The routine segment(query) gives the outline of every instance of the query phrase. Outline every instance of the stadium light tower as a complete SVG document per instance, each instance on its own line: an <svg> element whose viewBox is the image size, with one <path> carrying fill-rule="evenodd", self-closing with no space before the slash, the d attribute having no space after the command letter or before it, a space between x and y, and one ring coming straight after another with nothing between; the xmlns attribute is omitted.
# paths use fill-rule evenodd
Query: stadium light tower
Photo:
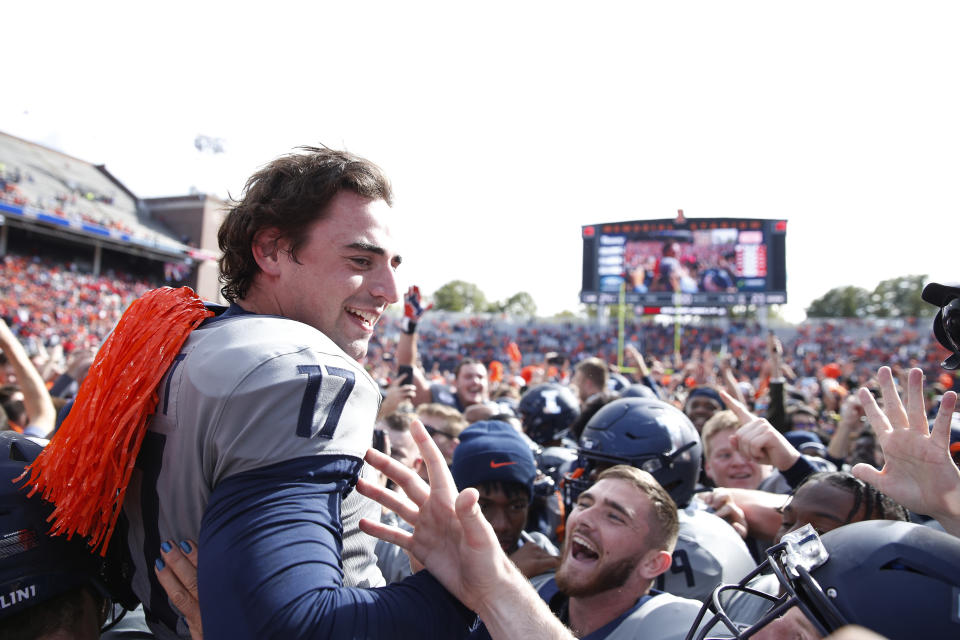
<svg viewBox="0 0 960 640"><path fill-rule="evenodd" d="M224 140L221 138L198 134L193 142L195 147L200 153L208 152L212 154L220 154L225 152L224 144Z"/></svg>

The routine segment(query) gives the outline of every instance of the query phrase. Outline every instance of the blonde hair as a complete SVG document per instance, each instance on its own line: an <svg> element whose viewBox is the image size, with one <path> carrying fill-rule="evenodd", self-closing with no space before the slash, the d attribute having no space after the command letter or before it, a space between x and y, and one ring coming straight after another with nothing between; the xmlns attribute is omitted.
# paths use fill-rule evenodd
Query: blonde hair
<svg viewBox="0 0 960 640"><path fill-rule="evenodd" d="M706 421L703 426L701 436L705 459L709 459L710 455L710 442L713 436L724 431L731 430L736 430L740 425L740 421L736 414L731 410L723 410L717 412Z"/></svg>
<svg viewBox="0 0 960 640"><path fill-rule="evenodd" d="M416 407L415 412L418 416L429 416L439 418L445 421L446 428L445 432L452 437L459 437L460 433L469 425L461 412L454 408L440 403L425 403Z"/></svg>

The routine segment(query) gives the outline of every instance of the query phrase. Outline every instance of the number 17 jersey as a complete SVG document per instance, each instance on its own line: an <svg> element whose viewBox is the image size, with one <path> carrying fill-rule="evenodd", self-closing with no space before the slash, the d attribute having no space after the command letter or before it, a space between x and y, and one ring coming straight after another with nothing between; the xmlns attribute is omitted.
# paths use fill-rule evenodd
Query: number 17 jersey
<svg viewBox="0 0 960 640"><path fill-rule="evenodd" d="M237 475L316 455L319 473L327 466L347 475L350 487L363 470L363 455L370 445L380 398L379 387L360 365L315 328L286 318L249 314L234 306L225 315L209 320L191 334L157 388L159 399L129 484L124 506L129 523L128 544L135 569L132 587L143 603L152 629L161 637L190 637L185 625L170 605L152 570L164 541L199 540L201 523L212 492L222 481ZM383 584L373 556L374 540L358 530L360 516L379 520L379 506L353 491L347 491L340 509L341 522L329 523L341 533L344 586L372 587ZM345 472L343 460L350 462Z"/></svg>

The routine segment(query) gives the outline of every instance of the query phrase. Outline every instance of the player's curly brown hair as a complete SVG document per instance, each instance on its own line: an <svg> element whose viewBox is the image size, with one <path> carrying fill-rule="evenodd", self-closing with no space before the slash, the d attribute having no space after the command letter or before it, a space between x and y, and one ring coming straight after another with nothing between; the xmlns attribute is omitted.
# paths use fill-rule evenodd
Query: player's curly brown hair
<svg viewBox="0 0 960 640"><path fill-rule="evenodd" d="M256 172L248 179L240 199L233 202L218 232L219 247L223 253L219 261L221 291L226 300L235 301L245 297L255 277L260 270L253 256L252 245L255 236L261 229L274 228L280 231L280 238L290 243L290 257L296 261L296 253L306 239L306 228L324 216L329 203L340 190L349 190L368 198L383 200L392 206L393 196L391 186L383 171L372 162L348 152L319 147L303 146L296 152L279 157Z"/></svg>

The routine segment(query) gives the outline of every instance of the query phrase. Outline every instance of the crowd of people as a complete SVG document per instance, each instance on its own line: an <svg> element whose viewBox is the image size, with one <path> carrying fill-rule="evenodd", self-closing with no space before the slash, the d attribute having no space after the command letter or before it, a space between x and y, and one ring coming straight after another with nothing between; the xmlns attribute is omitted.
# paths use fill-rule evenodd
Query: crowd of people
<svg viewBox="0 0 960 640"><path fill-rule="evenodd" d="M132 301L160 284L115 270L94 278L78 264L35 255L29 256L10 252L0 261L0 313L31 354L35 354L49 378L65 367L67 357L74 348L97 349ZM519 375L523 368L550 367L546 358L559 356L568 368L589 356L615 364L618 358L619 328L590 321L520 320L493 314L466 315L434 311L426 315L419 331L419 363L432 378L452 382L452 373L462 358L501 363ZM847 389L867 384L880 366L920 367L931 381L941 382L944 349L930 335L928 318L907 318L891 322L871 319L813 320L775 330L783 345L784 362L803 388L811 387L815 380L831 377L841 380ZM682 385L689 376L671 374L684 372L684 364L711 357L727 359L740 378L757 388L769 375L766 365L766 332L757 321L706 321L678 326L637 319L626 322L623 338L626 344L640 346L649 365L661 373L658 382L665 387ZM384 387L392 376L401 318L390 314L382 316L363 364ZM675 341L681 346L678 354L674 352Z"/></svg>
<svg viewBox="0 0 960 640"><path fill-rule="evenodd" d="M62 183L58 191L48 192L38 186L32 172L16 165L0 161L0 200L21 207L31 207L70 222L85 223L137 237L146 236L109 209L114 203L114 197L76 183Z"/></svg>
<svg viewBox="0 0 960 640"><path fill-rule="evenodd" d="M5 358L0 502L13 506L0 520L0 535L26 540L0 561L0 625L5 637L40 638L57 630L91 638L131 609L103 638L369 637L584 638L823 637L851 624L867 628L843 637L957 637L955 594L960 585L960 443L953 425L960 289L932 285L924 294L937 318L905 321L896 328L867 321L806 324L773 333L752 322L697 323L682 328L676 353L674 327L637 320L627 325L621 363L617 331L607 326L452 316L431 310L416 287L398 291L388 183L377 166L343 151L305 149L273 161L254 175L220 228L225 306L205 304L188 290L159 289L116 274L96 279L61 264L11 254L4 259L0 348ZM90 540L96 554L48 533L52 529ZM389 316L386 307L402 301L402 315Z"/></svg>
<svg viewBox="0 0 960 640"><path fill-rule="evenodd" d="M124 310L137 298L156 285L124 273L110 272L97 277L85 272L76 264L64 263L45 257L20 255L9 253L0 263L0 313L32 353L60 346L67 355L76 348L98 348L116 324Z"/></svg>

